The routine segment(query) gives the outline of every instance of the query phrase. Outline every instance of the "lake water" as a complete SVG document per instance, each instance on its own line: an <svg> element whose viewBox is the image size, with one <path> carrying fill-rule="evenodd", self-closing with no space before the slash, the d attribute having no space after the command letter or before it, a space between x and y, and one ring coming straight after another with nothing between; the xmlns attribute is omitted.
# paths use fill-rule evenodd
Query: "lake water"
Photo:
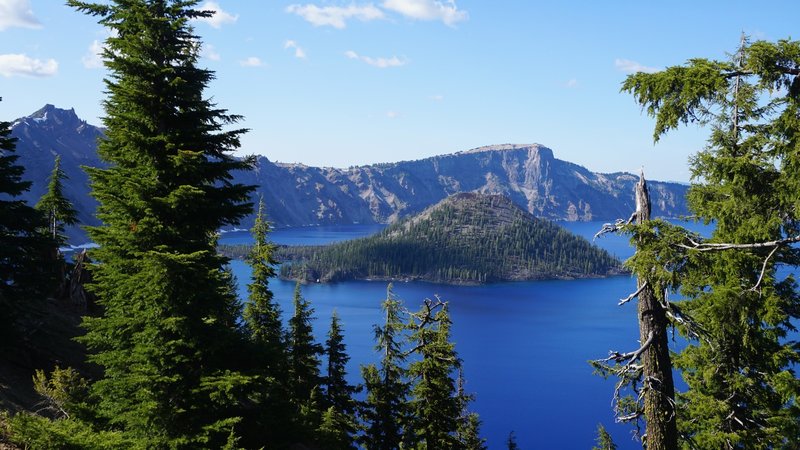
<svg viewBox="0 0 800 450"><path fill-rule="evenodd" d="M512 430L521 449L587 449L593 446L597 425L602 422L612 435L620 450L641 448L641 443L632 440L632 426L614 423L611 405L614 382L593 375L588 360L605 357L609 350L631 351L639 346L635 302L617 307L618 300L635 290L635 280L627 275L602 279L566 280L502 283L479 286L451 286L420 282L397 282L393 290L409 309L417 309L423 299L437 295L450 303L453 340L463 363L467 391L476 394L472 409L481 415L482 433L491 449L503 449ZM359 365L380 360L374 349L373 326L382 320L380 305L386 295L386 282L357 281L331 284L311 284L303 287L303 294L316 310L315 333L319 342L324 342L332 311L336 309L342 318L348 352L352 359L348 368L351 382L360 382ZM272 240L281 244L320 244L363 236L380 230L381 226L345 226L341 227L316 227L276 230L271 235ZM275 279L270 286L286 314L291 312L294 283ZM632 254L626 238L612 235L598 239L597 244L623 259ZM240 283L240 296L246 297L245 285L250 279L249 267L241 261L232 261L232 268ZM570 230L589 239L602 225L597 222L563 224ZM247 232L230 232L223 235L221 243L251 242Z"/></svg>

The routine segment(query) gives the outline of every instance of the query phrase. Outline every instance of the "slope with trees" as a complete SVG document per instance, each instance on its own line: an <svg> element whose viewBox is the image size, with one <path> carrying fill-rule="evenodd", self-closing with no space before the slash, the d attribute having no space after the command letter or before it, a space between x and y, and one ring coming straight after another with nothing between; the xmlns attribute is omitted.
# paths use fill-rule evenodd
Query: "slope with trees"
<svg viewBox="0 0 800 450"><path fill-rule="evenodd" d="M535 218L517 207L506 197L471 193L454 195L420 214L391 226L374 236L326 246L312 247L293 247L282 249L293 262L281 266L281 276L305 280L331 281L373 278L381 279L408 278L453 283L479 283L506 280L522 280L552 278L574 278L609 275L619 273L618 261L606 252L549 221Z"/></svg>

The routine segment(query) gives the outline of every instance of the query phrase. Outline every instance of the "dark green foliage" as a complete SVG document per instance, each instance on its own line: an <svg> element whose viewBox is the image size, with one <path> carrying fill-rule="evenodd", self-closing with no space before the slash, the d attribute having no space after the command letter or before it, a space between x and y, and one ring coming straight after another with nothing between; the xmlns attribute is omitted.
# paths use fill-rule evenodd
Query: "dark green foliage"
<svg viewBox="0 0 800 450"><path fill-rule="evenodd" d="M91 352L90 361L102 367L104 376L92 386L97 414L111 426L147 443L147 447L220 447L230 440L231 430L240 419L240 398L251 379L240 372L238 357L244 342L238 327L230 275L224 269L227 259L216 254L214 233L222 226L235 223L252 209L247 199L250 187L230 183L232 170L248 169L248 163L233 159L228 152L238 147L241 130L222 131L238 120L203 97L203 90L213 78L213 72L196 67L200 47L188 21L211 14L192 9L198 1L119 0L103 4L68 1L76 9L98 17L101 24L114 32L107 40L103 56L110 77L105 81L108 97L104 102L106 135L97 151L110 168L89 170L94 195L99 202L98 216L105 225L88 230L100 247L92 254L99 263L93 267L93 291L103 309L102 317L85 319L86 336L82 339Z"/></svg>
<svg viewBox="0 0 800 450"><path fill-rule="evenodd" d="M750 42L744 39L730 61L721 62L697 59L659 73L631 75L622 86L656 119L655 138L682 123L697 121L712 128L707 147L690 161L695 182L689 193L690 207L700 220L717 224L711 238L707 242L670 228L666 234L656 233L649 247L651 261L656 260L665 287L680 288L687 299L679 308L693 322L681 321L677 327L690 338L690 345L675 359L689 388L680 398L679 426L688 447L708 449L729 448L743 449L796 448L800 443L800 382L794 370L800 359L796 342L789 337L800 317L800 298L794 278L777 271L778 266L798 266L798 251L789 245L800 233L799 209L800 203L800 61L800 41Z"/></svg>
<svg viewBox="0 0 800 450"><path fill-rule="evenodd" d="M450 340L450 321L446 303L426 300L418 313L412 314L409 327L412 331L410 343L421 358L411 363L408 374L413 383L410 406L412 419L411 428L414 434L414 438L420 448L434 449L445 448L462 448L457 436L464 400L457 394L456 376L461 364L454 349L454 345Z"/></svg>
<svg viewBox="0 0 800 450"><path fill-rule="evenodd" d="M383 327L376 327L377 349L382 355L379 368L374 365L362 366L367 395L361 411L365 432L359 439L363 447L373 449L415 448L420 449L486 449L485 440L479 436L480 418L466 408L473 397L464 393L459 361L449 334L451 325L446 302L426 300L418 313L409 313L403 310L400 301L395 298L390 284L387 289L387 298L382 305L387 317ZM405 360L412 354L413 362L406 369ZM408 317L407 323L403 323L403 315Z"/></svg>
<svg viewBox="0 0 800 450"><path fill-rule="evenodd" d="M15 143L16 139L11 137L10 123L0 120L0 308L3 312L0 316L0 348L17 343L19 320L29 312L33 303L42 301L50 293L54 284L52 273L43 262L47 259L53 245L52 241L42 231L46 226L46 222L39 212L25 203L19 196L30 188L30 182L23 180L23 167L16 164Z"/></svg>
<svg viewBox="0 0 800 450"><path fill-rule="evenodd" d="M323 347L314 341L312 323L314 310L301 294L300 284L296 283L293 300L294 312L289 321L289 329L287 338L289 357L289 379L288 384L292 402L299 407L300 420L305 424L306 432L310 433L318 427L321 418L322 410L319 400L322 381L320 374L320 357L323 353Z"/></svg>
<svg viewBox="0 0 800 450"><path fill-rule="evenodd" d="M516 441L516 437L514 431L511 431L507 439L506 444L508 450L519 450L519 447Z"/></svg>
<svg viewBox="0 0 800 450"><path fill-rule="evenodd" d="M274 256L276 245L268 240L270 226L265 217L263 200L261 200L252 233L255 243L251 248L247 260L252 269L252 281L248 285L248 298L244 308L243 316L250 338L264 353L261 362L268 372L273 372L268 376L277 376L285 372L286 358L284 339L284 332L280 317L281 313L280 307L273 299L273 294L269 287L269 279L275 276L275 266L277 262Z"/></svg>
<svg viewBox="0 0 800 450"><path fill-rule="evenodd" d="M617 448L612 439L610 435L602 424L598 424L596 444L591 450L616 450Z"/></svg>
<svg viewBox="0 0 800 450"><path fill-rule="evenodd" d="M316 432L317 437L316 439L321 448L332 450L346 450L355 449L353 431L356 425L353 416L339 412L332 405L323 413L320 425Z"/></svg>
<svg viewBox="0 0 800 450"><path fill-rule="evenodd" d="M481 422L477 413L468 413L466 417L462 417L462 422L459 429L458 436L461 448L468 450L487 450L486 439L480 437L480 428Z"/></svg>
<svg viewBox="0 0 800 450"><path fill-rule="evenodd" d="M404 327L401 302L394 296L391 283L387 288L387 297L382 306L385 313L385 321L383 327L374 327L377 342L376 349L381 355L379 368L372 364L362 367L362 377L364 378L367 395L362 412L365 423L365 430L360 443L366 448L378 450L391 450L400 448L410 419L407 401L410 388L406 376L407 371L404 366L406 357L403 351Z"/></svg>
<svg viewBox="0 0 800 450"><path fill-rule="evenodd" d="M325 388L323 399L323 403L328 408L323 417L323 422L327 419L329 427L338 424L340 434L336 439L340 447L343 445L352 447L356 430L356 421L355 416L357 404L353 396L359 389L349 384L346 379L346 365L350 358L346 352L346 347L343 341L342 327L338 314L334 311L331 320L331 324L325 346L325 352L327 359L327 373L323 380Z"/></svg>
<svg viewBox="0 0 800 450"><path fill-rule="evenodd" d="M269 287L269 279L275 275L275 246L268 238L270 226L266 219L263 201L260 201L255 223L251 231L255 244L248 248L247 262L252 269L252 279L248 286L248 297L245 303L243 314L245 331L250 340L252 373L256 375L252 388L251 398L255 404L251 413L252 418L246 421L244 426L249 438L245 443L255 446L267 442L283 444L292 441L292 422L294 411L289 397L288 374L288 355L286 345L285 334L281 320L281 311Z"/></svg>
<svg viewBox="0 0 800 450"><path fill-rule="evenodd" d="M479 283L495 281L594 276L618 273L619 262L609 254L552 222L535 218L515 206L506 197L475 194L457 194L423 213L390 226L375 236L319 247L292 248L294 262L281 266L281 276L294 279L332 281L348 279L379 278L418 278L440 282L463 283Z"/></svg>
<svg viewBox="0 0 800 450"><path fill-rule="evenodd" d="M47 219L48 229L53 240L59 245L64 245L66 242L64 231L64 225L73 225L77 223L77 211L73 208L72 204L65 196L63 192L62 181L67 178L66 173L60 167L61 158L59 154L55 159L54 167L49 179L48 188L47 192L42 196L36 205L36 209L42 212Z"/></svg>

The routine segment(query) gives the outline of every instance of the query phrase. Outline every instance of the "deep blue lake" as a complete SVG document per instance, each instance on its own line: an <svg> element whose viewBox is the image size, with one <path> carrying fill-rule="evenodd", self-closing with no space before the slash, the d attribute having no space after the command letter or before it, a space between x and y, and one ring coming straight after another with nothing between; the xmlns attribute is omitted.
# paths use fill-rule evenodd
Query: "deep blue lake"
<svg viewBox="0 0 800 450"><path fill-rule="evenodd" d="M593 375L588 360L605 357L609 350L631 351L639 345L635 302L617 307L618 300L635 290L635 280L627 275L603 279L568 280L502 283L479 286L451 286L420 282L399 282L394 284L394 292L411 311L417 309L423 299L437 295L450 303L453 339L463 363L467 391L476 394L472 409L481 415L482 433L491 449L503 449L512 430L521 449L587 449L593 446L597 425L602 422L612 435L620 450L641 448L641 443L632 440L632 426L614 423L611 405L614 383ZM315 308L315 333L319 342L324 342L332 311L336 309L342 318L348 351L352 359L348 368L351 382L360 383L359 365L379 361L374 349L373 326L381 322L380 304L386 297L386 283L359 281L330 284L311 284L303 287L303 294ZM281 244L317 244L355 238L379 231L382 226L344 226L340 227L313 227L276 230L271 235L272 240ZM597 240L597 244L624 260L632 253L625 237L609 235ZM275 279L270 285L285 314L291 312L294 283ZM240 297L245 298L250 275L249 267L241 261L232 261L232 268L240 283ZM601 222L561 223L575 233L590 239L601 226ZM224 233L220 243L251 242L248 232Z"/></svg>

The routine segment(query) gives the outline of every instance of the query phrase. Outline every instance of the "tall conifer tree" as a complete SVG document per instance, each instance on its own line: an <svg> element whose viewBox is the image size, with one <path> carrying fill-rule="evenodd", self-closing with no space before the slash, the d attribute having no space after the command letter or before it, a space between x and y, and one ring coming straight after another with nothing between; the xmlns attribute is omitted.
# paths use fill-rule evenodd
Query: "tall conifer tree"
<svg viewBox="0 0 800 450"><path fill-rule="evenodd" d="M324 350L322 346L314 341L312 322L314 310L308 301L302 297L299 281L295 287L293 300L294 312L289 321L288 343L289 359L289 381L290 397L295 405L299 407L299 419L304 428L303 433L312 433L318 427L322 412L320 401L322 379L320 375L320 357Z"/></svg>
<svg viewBox="0 0 800 450"><path fill-rule="evenodd" d="M398 449L404 441L406 428L409 423L409 414L408 397L410 388L406 378L407 370L404 366L406 357L403 350L405 325L402 320L402 304L394 295L391 284L388 285L386 300L381 304L386 316L383 327L374 327L377 341L376 349L382 354L379 368L372 364L362 367L362 377L364 378L367 395L362 412L365 422L365 431L360 440L365 448L380 450L391 450Z"/></svg>
<svg viewBox="0 0 800 450"><path fill-rule="evenodd" d="M252 281L248 285L248 299L244 309L244 318L251 339L265 353L261 355L265 360L260 362L266 366L270 376L285 379L286 361L286 353L280 307L273 299L273 294L269 287L269 280L276 275L275 267L278 263L275 257L276 245L267 238L271 227L265 215L263 198L261 199L252 231L254 243L247 260L252 269Z"/></svg>
<svg viewBox="0 0 800 450"><path fill-rule="evenodd" d="M92 386L98 414L114 426L142 440L147 447L222 447L238 419L237 392L247 381L228 358L231 348L241 346L231 306L235 300L224 268L228 260L216 253L214 236L219 227L236 223L252 209L247 200L251 187L231 183L231 171L247 169L250 163L234 159L229 152L238 147L241 130L222 131L240 118L214 106L203 94L214 73L197 67L200 45L188 21L213 14L195 10L196 0L115 0L101 4L69 0L70 6L99 18L99 23L114 32L106 41L103 57L110 76L105 81L108 98L104 101L106 138L99 143L98 154L111 166L107 169L90 169L93 194L99 202L98 215L104 225L89 229L91 238L100 245L93 255L99 262L93 269L93 290L103 308L102 316L84 321L91 361L102 367L104 376Z"/></svg>
<svg viewBox="0 0 800 450"><path fill-rule="evenodd" d="M690 207L704 223L715 222L714 234L706 240L686 232L676 232L666 224L659 225L658 239L651 240L650 249L661 258L654 274L662 280L678 280L688 299L680 308L701 327L680 320L679 327L690 337L690 345L675 359L689 390L679 397L678 426L689 447L702 449L793 448L800 446L800 382L794 370L800 359L797 344L789 335L800 317L800 298L794 278L777 271L779 265L797 266L799 253L790 244L800 242L800 109L800 41L750 42L744 38L729 62L699 59L652 74L639 73L629 76L623 86L656 120L654 139L684 123L697 122L712 127L707 147L690 160L694 182L689 194Z"/></svg>
<svg viewBox="0 0 800 450"><path fill-rule="evenodd" d="M53 284L51 275L44 268L42 264L52 243L41 231L47 225L41 214L18 197L30 188L30 182L23 180L24 168L15 162L20 157L14 153L16 148L16 138L11 137L10 122L0 121L0 311L0 347L15 344L14 333L17 326L16 322L35 302L43 300Z"/></svg>
<svg viewBox="0 0 800 450"><path fill-rule="evenodd" d="M62 181L68 178L61 166L61 157L59 154L55 159L53 170L48 181L48 190L40 199L35 208L44 214L47 219L48 225L48 229L52 238L58 245L62 245L66 243L66 239L64 225L73 225L77 223L77 213L72 204L64 195Z"/></svg>
<svg viewBox="0 0 800 450"><path fill-rule="evenodd" d="M430 449L447 448L453 449L466 448L457 436L461 423L464 399L459 394L455 377L461 363L450 340L450 331L451 323L447 309L447 303L426 300L421 311L412 315L410 327L413 331L410 340L421 359L412 363L409 369L409 376L415 381L411 393L412 428L416 441L424 448Z"/></svg>
<svg viewBox="0 0 800 450"><path fill-rule="evenodd" d="M328 409L323 416L323 424L320 431L331 437L326 447L347 448L352 448L356 431L356 408L357 404L352 395L359 390L346 381L346 365L350 359L346 352L340 318L335 310L332 315L330 328L325 346L325 354L327 358L327 370L324 380L325 389L323 405ZM337 429L336 433L330 433L332 429Z"/></svg>

